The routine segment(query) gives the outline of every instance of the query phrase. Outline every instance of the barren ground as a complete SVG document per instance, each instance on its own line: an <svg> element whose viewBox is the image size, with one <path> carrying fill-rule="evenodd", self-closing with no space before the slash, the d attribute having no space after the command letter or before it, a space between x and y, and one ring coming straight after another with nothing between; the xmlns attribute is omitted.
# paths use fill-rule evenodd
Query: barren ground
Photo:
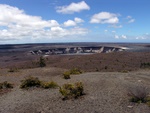
<svg viewBox="0 0 150 113"><path fill-rule="evenodd" d="M80 75L72 75L70 80L66 80L62 78L62 73L66 70L60 68L44 67L46 68L41 68L27 69L19 70L19 72L14 72L12 73L8 72L8 69L0 69L0 82L7 81L14 84L14 88L10 91L6 93L0 95L0 112L3 113L150 113L150 108L145 104L137 104L129 102L128 90L130 87L135 88L138 84L147 87L150 91L150 70L142 70L134 71L126 73L116 72L90 72L84 73ZM19 88L20 82L25 77L30 75L36 77L37 77L41 80L50 81L52 80L56 82L61 86L65 83L74 83L78 81L83 82L85 95L75 100L74 99L63 101L60 92L59 94L59 89L46 89L34 88L27 90L23 90Z"/></svg>
<svg viewBox="0 0 150 113"><path fill-rule="evenodd" d="M28 55L28 51L36 49L46 48L57 46L56 44L28 45L5 45L0 47L0 82L7 81L14 84L14 88L10 90L6 90L0 91L0 113L150 113L150 107L145 104L136 104L129 101L129 95L128 97L129 90L135 90L138 86L147 87L150 93L150 69L141 68L141 63L150 63L150 53L149 44L121 44L126 47L135 48L130 51L126 52L120 52L104 54L82 55L68 56L70 55L55 55L49 56L45 58L47 66L43 68L39 68L38 62L40 56ZM32 88L28 90L24 90L19 88L21 80L28 76L38 77L40 80L57 82L59 86L61 86L66 83L74 83L79 81L83 82L85 95L77 99L74 99L63 101L58 89L50 89ZM85 72L80 75L71 75L71 79L67 80L63 79L62 74L65 71L74 68L79 68ZM8 72L11 68L17 68L19 72ZM65 44L59 46L67 46ZM89 45L87 42L85 45ZM69 46L73 44L69 44Z"/></svg>

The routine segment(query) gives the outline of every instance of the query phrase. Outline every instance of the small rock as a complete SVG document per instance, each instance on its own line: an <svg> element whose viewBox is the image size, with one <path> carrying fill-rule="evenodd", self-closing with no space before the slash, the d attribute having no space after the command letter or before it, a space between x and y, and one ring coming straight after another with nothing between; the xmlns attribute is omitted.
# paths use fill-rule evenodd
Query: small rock
<svg viewBox="0 0 150 113"><path fill-rule="evenodd" d="M133 106L126 106L129 108L133 108Z"/></svg>

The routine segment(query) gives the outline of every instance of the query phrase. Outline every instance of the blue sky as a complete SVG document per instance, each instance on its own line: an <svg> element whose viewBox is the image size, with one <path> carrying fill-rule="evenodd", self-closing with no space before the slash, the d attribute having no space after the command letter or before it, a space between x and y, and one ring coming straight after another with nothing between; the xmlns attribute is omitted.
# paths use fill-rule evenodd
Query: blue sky
<svg viewBox="0 0 150 113"><path fill-rule="evenodd" d="M150 43L150 13L149 15L150 7L149 8L150 1L148 0L88 0L0 0L0 44L21 43L40 43L63 42L146 42Z"/></svg>

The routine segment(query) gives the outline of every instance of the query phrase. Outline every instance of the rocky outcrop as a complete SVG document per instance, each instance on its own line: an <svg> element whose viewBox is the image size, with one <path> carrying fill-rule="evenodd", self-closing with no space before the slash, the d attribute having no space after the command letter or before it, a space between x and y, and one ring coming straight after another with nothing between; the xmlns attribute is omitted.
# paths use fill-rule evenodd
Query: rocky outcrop
<svg viewBox="0 0 150 113"><path fill-rule="evenodd" d="M56 48L50 48L46 50L39 50L31 51L29 52L33 55L47 55L62 54L77 54L88 53L86 54L91 53L106 53L115 52L122 51L126 50L122 47L110 47L104 46L106 47L102 46L98 46L100 47L75 47L59 48L60 47Z"/></svg>

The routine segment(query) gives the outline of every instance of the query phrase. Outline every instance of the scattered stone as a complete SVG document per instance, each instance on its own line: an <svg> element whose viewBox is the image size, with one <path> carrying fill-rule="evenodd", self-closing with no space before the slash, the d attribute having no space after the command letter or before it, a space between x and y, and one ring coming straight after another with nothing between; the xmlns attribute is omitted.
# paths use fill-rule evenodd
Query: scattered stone
<svg viewBox="0 0 150 113"><path fill-rule="evenodd" d="M133 106L129 106L131 105L127 106L129 108L133 108Z"/></svg>

